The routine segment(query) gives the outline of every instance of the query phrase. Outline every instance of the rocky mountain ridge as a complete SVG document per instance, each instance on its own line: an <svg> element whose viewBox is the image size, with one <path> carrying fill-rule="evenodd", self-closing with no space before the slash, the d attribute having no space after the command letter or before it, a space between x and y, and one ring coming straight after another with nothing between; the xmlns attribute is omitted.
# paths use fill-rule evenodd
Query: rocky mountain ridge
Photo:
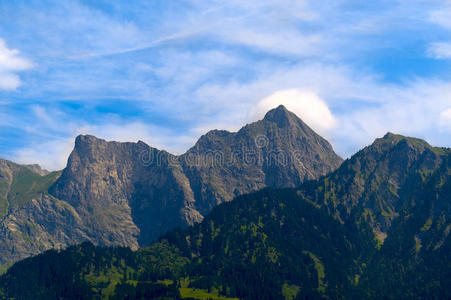
<svg viewBox="0 0 451 300"><path fill-rule="evenodd" d="M330 144L284 107L280 106L266 113L264 119L247 125L236 133L214 130L201 137L195 146L182 155L178 156L153 148L142 142L134 143L109 142L87 135L77 137L74 149L69 158L67 166L61 173L51 173L41 177L50 179L39 189L33 189L37 185L28 180L23 180L23 189L30 189L34 192L28 194L22 190L17 193L24 202L8 212L0 226L0 239L3 245L0 249L1 264L6 264L32 254L38 253L49 248L58 248L88 240L97 245L121 245L136 248L150 243L161 234L174 227L191 225L201 221L204 215L221 202L231 201L234 197L266 187L295 187L307 179L316 179L337 168L343 160L334 153Z"/></svg>

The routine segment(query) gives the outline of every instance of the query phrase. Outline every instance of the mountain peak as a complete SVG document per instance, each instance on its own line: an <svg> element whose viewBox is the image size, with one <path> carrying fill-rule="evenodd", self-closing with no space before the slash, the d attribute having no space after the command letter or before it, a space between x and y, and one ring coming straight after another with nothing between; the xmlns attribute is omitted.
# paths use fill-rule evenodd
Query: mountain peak
<svg viewBox="0 0 451 300"><path fill-rule="evenodd" d="M263 120L273 122L278 124L281 126L286 126L290 124L293 119L297 119L296 115L293 114L293 113L286 109L286 107L282 105L280 105L276 108L272 109L266 113Z"/></svg>
<svg viewBox="0 0 451 300"><path fill-rule="evenodd" d="M287 111L288 113L288 110L284 105L280 104L279 106L273 109L274 110L283 111Z"/></svg>
<svg viewBox="0 0 451 300"><path fill-rule="evenodd" d="M75 144L77 145L81 143L92 143L100 141L105 141L103 140L98 138L92 135L79 135L76 137Z"/></svg>
<svg viewBox="0 0 451 300"><path fill-rule="evenodd" d="M435 152L439 150L441 148L434 147L430 145L427 141L417 138L405 136L399 134L395 134L391 132L387 132L382 138L376 139L376 141L372 144L374 145L385 144L396 145L401 142L404 143L410 147L418 149L422 151L427 148Z"/></svg>
<svg viewBox="0 0 451 300"><path fill-rule="evenodd" d="M383 139L392 139L397 137L398 136L400 135L397 135L391 132L387 132L383 137Z"/></svg>
<svg viewBox="0 0 451 300"><path fill-rule="evenodd" d="M359 157L359 158L366 157L366 159L373 160L371 164L383 162L393 167L395 165L400 166L401 169L405 171L405 168L410 168L410 164L414 162L418 168L420 168L418 163L420 161L424 164L421 168L429 168L432 166L436 166L443 158L451 153L450 149L437 147L432 146L424 140L417 138L405 136L388 132L382 137L376 139L373 143L354 155L351 159Z"/></svg>

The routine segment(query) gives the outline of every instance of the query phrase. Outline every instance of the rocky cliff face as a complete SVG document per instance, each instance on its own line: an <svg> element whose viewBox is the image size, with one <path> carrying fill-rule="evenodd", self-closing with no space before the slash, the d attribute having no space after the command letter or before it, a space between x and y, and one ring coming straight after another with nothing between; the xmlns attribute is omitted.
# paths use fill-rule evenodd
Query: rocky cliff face
<svg viewBox="0 0 451 300"><path fill-rule="evenodd" d="M3 221L0 236L5 245L0 250L4 263L53 247L61 247L87 239L98 245L125 245L134 248L148 244L167 230L179 226L191 225L202 220L203 216L220 203L231 200L236 196L266 187L290 187L297 186L306 179L315 179L337 168L343 160L334 153L330 144L284 107L280 106L266 114L263 120L247 125L236 133L214 130L201 137L195 146L179 157L151 147L142 142L134 143L109 142L90 136L77 136L75 147L61 176L47 184L46 188L24 198L24 203L8 213ZM27 167L28 172L34 172Z"/></svg>
<svg viewBox="0 0 451 300"><path fill-rule="evenodd" d="M222 202L231 200L236 196L266 187L286 187L299 185L304 179L313 179L325 174L336 168L341 162L341 158L336 155L328 142L319 136L291 112L282 106L267 113L263 120L247 125L236 133L214 130L201 137L194 147L181 156L176 156L150 147L143 142L133 143L107 142L91 136L81 136L77 138L74 150L69 159L68 166L51 190L52 195L73 205L86 221L96 228L103 228L107 232L116 232L110 227L116 223L124 235L135 236L140 245L147 244L167 230L179 226L190 225L201 220L203 215ZM100 244L107 244L117 243L122 240L118 235L108 239L102 238L94 241ZM127 224L135 224L129 228L114 220L119 215L129 217Z"/></svg>
<svg viewBox="0 0 451 300"><path fill-rule="evenodd" d="M47 194L43 193L33 197L30 201L20 208L12 209L0 224L0 264L6 265L10 263L52 248L59 249L71 244L80 243L91 238L89 235L89 229L75 209L65 202L54 198Z"/></svg>
<svg viewBox="0 0 451 300"><path fill-rule="evenodd" d="M79 136L76 141L74 150L70 156L68 164L62 175L50 190L51 194L59 199L63 199L76 208L87 224L91 224L92 228L109 234L95 234L94 243L103 245L118 244L137 246L139 241L145 242L155 238L169 228L200 221L202 217L194 208L194 199L188 180L184 174L176 157L166 152L152 148L142 142L134 143L125 143L109 142L90 136ZM130 237L135 242L131 243L124 236Z"/></svg>
<svg viewBox="0 0 451 300"><path fill-rule="evenodd" d="M262 120L247 125L235 133L223 131L212 131L201 137L194 147L180 157L184 171L189 179L196 199L196 208L203 214L209 212L211 208L222 202L231 200L236 196L247 193L266 187L293 187L298 185L306 179L316 179L337 168L343 160L334 153L330 144L311 129L296 116L281 106L276 109L269 111Z"/></svg>
<svg viewBox="0 0 451 300"><path fill-rule="evenodd" d="M68 230L77 230L72 224L65 219L59 218L53 219L61 213L55 208L67 205L56 199L51 199L47 192L49 187L54 183L60 172L48 172L35 165L31 166L18 165L12 162L0 159L0 265L5 265L29 255L34 254L51 247L57 247L58 243L67 245L67 240L62 239L63 232L59 229L63 227ZM62 214L66 216L70 216L69 211ZM58 230L52 232L52 228L59 228Z"/></svg>

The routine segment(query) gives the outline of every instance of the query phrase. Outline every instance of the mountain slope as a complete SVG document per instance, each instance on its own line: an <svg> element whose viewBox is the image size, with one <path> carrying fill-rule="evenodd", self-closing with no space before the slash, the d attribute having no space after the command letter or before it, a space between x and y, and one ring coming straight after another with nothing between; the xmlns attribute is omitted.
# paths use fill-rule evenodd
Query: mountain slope
<svg viewBox="0 0 451 300"><path fill-rule="evenodd" d="M60 253L49 252L16 264L0 280L0 290L7 295L21 299L25 294L33 297L61 293L81 284L102 297L136 299L158 285L159 290L174 297L193 294L196 289L213 298L219 295L249 299L302 299L306 298L399 299L425 298L430 299L445 299L450 297L451 243L451 153L449 149L435 148L423 141L391 134L387 134L346 161L335 171L324 177L304 183L295 189L268 189L238 197L213 209L200 223L186 229L170 231L151 246L125 255L118 254L111 260L110 249L90 248L89 256L97 258L74 267L69 273L60 274L70 278L59 286L50 284L54 277L58 278L60 261L77 262L86 255L86 244ZM45 278L37 288L27 288L27 282L35 282L39 277L35 268L40 265L47 265L50 270L39 274ZM119 270L113 266L115 261L124 261Z"/></svg>
<svg viewBox="0 0 451 300"><path fill-rule="evenodd" d="M362 253L370 253L376 244L370 235L351 226L345 226L317 206L302 199L294 189L264 190L260 192L243 196L216 208L201 223L182 232L171 232L162 238L177 246L188 257L193 257L188 274L191 280L191 287L209 290L220 287L225 295L249 299L282 299L288 287L298 291L297 296L301 299L308 297L318 298L327 295L333 298L338 298L350 289L352 281L360 269L359 262L363 260Z"/></svg>
<svg viewBox="0 0 451 300"><path fill-rule="evenodd" d="M94 297L93 293L114 299L113 294L119 295L125 291L137 294L135 283L154 284L164 281L173 283L180 288L179 292L202 290L206 293L221 294L225 296L249 299L279 299L291 294L300 298L319 298L326 295L337 298L350 288L352 280L359 269L360 253L375 247L375 242L355 230L351 230L314 205L302 200L293 189L281 190L265 190L252 194L241 196L233 201L218 206L199 224L184 230L173 231L162 237L159 242L135 252L118 253L114 248L101 249L84 244L61 252L49 251L36 257L27 259L16 264L0 279L0 291L17 299L33 298L44 299L62 297L77 287L81 287L79 297L89 299Z"/></svg>
<svg viewBox="0 0 451 300"><path fill-rule="evenodd" d="M134 249L150 243L167 230L180 226L192 225L200 221L213 207L223 202L231 201L234 197L266 187L295 187L307 179L318 178L337 168L343 160L334 153L329 143L315 133L291 112L282 106L268 112L263 120L247 125L236 133L214 130L201 137L194 147L182 155L178 156L153 148L142 142L134 143L109 142L90 136L78 136L66 168L60 173L53 173L43 176L33 172L33 166L20 166L21 171L34 176L22 176L24 184L33 187L29 193L20 192L14 198L18 204L14 210L4 210L4 219L0 224L0 264L5 264L50 248L58 248L88 240L97 245L122 245ZM10 189L12 182L7 172L3 172L8 180L0 180L0 196ZM0 201L7 206L8 201ZM36 184L40 181L45 185Z"/></svg>
<svg viewBox="0 0 451 300"><path fill-rule="evenodd" d="M369 261L367 271L363 275L361 279L362 292L361 296L376 298L381 298L381 291L385 291L384 296L388 295L394 299L419 297L433 299L445 299L451 297L449 287L451 283L451 224L451 157L448 156L437 170L427 177L422 176L417 179L417 184L412 186L412 191L400 210L399 217L394 220L384 244L378 253Z"/></svg>
<svg viewBox="0 0 451 300"><path fill-rule="evenodd" d="M441 167L444 161L451 153L449 149L433 147L421 140L388 133L382 138L376 139L374 143L360 151L347 160L334 172L318 181L309 182L301 187L302 194L311 201L325 207L337 218L343 221L354 218L358 221L366 220L370 224L382 243L393 222L399 215L412 194L416 186Z"/></svg>
<svg viewBox="0 0 451 300"><path fill-rule="evenodd" d="M21 165L5 160L0 159L0 219L6 216L9 210L19 207L30 201L32 197L49 188L59 175L59 172L50 173L42 169L36 165Z"/></svg>
<svg viewBox="0 0 451 300"><path fill-rule="evenodd" d="M236 196L266 187L298 186L305 178L312 179L328 173L340 164L341 160L334 152L329 143L316 134L296 116L281 106L267 113L263 120L248 125L236 133L221 131L212 131L201 137L194 147L181 156L175 156L169 153L152 148L143 143L124 143L106 142L90 136L81 136L77 138L75 148L69 159L68 165L51 190L52 195L73 205L87 222L91 222L98 232L96 244L108 245L112 244L133 245L119 236L129 236L136 238L136 245L146 245L168 229L178 226L191 225L201 220L203 214L207 213L215 206ZM119 224L115 219L116 215L121 215L120 235L106 235L117 230L110 225Z"/></svg>

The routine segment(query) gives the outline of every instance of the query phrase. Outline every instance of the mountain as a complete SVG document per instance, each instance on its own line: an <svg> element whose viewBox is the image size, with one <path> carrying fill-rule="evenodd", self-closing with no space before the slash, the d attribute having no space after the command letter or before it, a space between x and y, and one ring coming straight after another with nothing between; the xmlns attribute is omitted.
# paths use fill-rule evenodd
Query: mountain
<svg viewBox="0 0 451 300"><path fill-rule="evenodd" d="M450 154L450 149L433 147L423 140L388 133L382 138L376 139L374 143L360 151L344 162L339 169L318 181L313 181L305 184L302 192L305 198L324 207L338 219L343 222L350 218L356 218L360 221L365 220L370 224L379 240L383 242L394 220L399 217L408 202L413 195L414 188L434 172L441 167Z"/></svg>
<svg viewBox="0 0 451 300"><path fill-rule="evenodd" d="M296 188L268 189L240 196L216 207L199 223L184 229L173 230L160 237L158 242L137 251L123 248L99 248L87 243L60 251L52 250L17 263L0 278L0 290L4 295L18 299L40 299L64 297L123 299L169 298L224 299L234 298L253 299L344 299L445 299L450 298L451 272L451 150L431 146L424 141L388 133L344 162L338 169L319 179L306 181Z"/></svg>
<svg viewBox="0 0 451 300"><path fill-rule="evenodd" d="M231 200L237 196L266 187L292 187L297 186L307 179L316 179L337 168L343 160L334 153L330 144L311 129L294 114L290 112L282 105L266 114L263 120L247 125L236 133L231 133L224 131L212 131L201 137L194 147L181 157L182 165L190 181L196 200L196 208L203 214L210 211L212 207L220 203ZM201 159L193 163L192 155Z"/></svg>
<svg viewBox="0 0 451 300"><path fill-rule="evenodd" d="M45 188L48 184L53 182L58 173L51 173L42 169L37 165L20 165L6 160L0 159L0 218L2 219L7 215L10 210L20 206Z"/></svg>
<svg viewBox="0 0 451 300"><path fill-rule="evenodd" d="M36 166L21 165L8 161L0 159L0 250L0 264L7 265L12 262L48 249L65 247L75 241L81 242L89 237L81 233L87 230L81 219L73 208L63 201L56 199L47 192L49 188L61 174L61 172L47 172Z"/></svg>
<svg viewBox="0 0 451 300"><path fill-rule="evenodd" d="M50 248L61 248L87 240L97 245L116 245L127 246L133 249L149 244L161 234L175 227L192 225L201 221L211 209L221 203L231 201L234 197L267 187L294 187L306 180L319 178L337 168L343 160L334 153L330 144L284 107L280 106L268 112L262 120L247 125L235 133L224 131L214 130L201 137L192 148L182 155L177 156L151 147L143 142L133 143L110 142L90 136L78 136L66 167L61 173L52 173L38 178L51 178L33 194L23 194L21 203L8 211L0 225L0 264L6 264ZM8 187L4 192L12 195ZM26 180L27 185L35 186Z"/></svg>

